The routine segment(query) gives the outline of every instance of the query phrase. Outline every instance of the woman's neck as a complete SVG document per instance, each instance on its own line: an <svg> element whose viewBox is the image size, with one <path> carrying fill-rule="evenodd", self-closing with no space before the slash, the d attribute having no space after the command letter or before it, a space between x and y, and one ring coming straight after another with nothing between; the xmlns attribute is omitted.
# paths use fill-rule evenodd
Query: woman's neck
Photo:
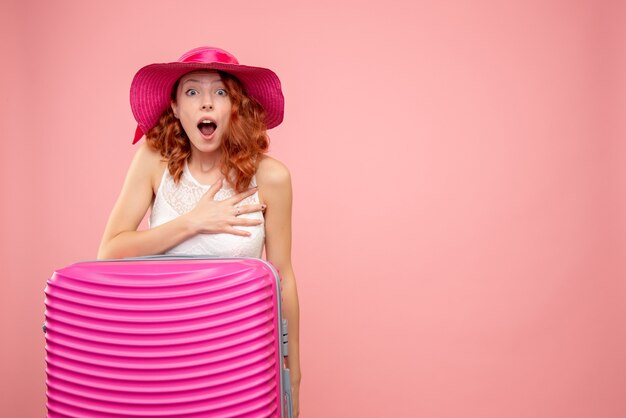
<svg viewBox="0 0 626 418"><path fill-rule="evenodd" d="M203 173L208 173L216 169L219 171L219 167L221 159L221 153L202 153L196 150L192 149L191 155L188 162L189 166L194 168L194 170Z"/></svg>

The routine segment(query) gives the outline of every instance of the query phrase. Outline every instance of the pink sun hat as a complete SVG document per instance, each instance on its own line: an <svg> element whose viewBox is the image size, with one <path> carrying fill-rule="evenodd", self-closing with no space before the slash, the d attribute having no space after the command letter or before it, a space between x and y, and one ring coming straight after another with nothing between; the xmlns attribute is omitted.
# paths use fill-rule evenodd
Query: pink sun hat
<svg viewBox="0 0 626 418"><path fill-rule="evenodd" d="M284 114L284 99L279 78L273 71L265 68L240 65L237 59L227 51L213 47L200 47L191 50L182 55L177 62L150 64L140 69L135 75L130 87L130 101L132 112L138 124L134 139L133 144L157 124L160 117L170 105L172 88L178 79L187 73L198 70L216 70L225 72L234 76L240 81L249 95L261 104L266 113L266 121L267 129L277 126L282 122Z"/></svg>

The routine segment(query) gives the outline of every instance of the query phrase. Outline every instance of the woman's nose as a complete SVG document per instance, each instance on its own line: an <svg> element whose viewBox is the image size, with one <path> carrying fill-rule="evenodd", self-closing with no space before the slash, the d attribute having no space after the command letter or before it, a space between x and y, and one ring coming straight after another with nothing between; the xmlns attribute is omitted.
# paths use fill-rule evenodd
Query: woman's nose
<svg viewBox="0 0 626 418"><path fill-rule="evenodd" d="M205 95L202 102L201 109L204 110L212 110L213 108L212 100L211 99L211 95Z"/></svg>

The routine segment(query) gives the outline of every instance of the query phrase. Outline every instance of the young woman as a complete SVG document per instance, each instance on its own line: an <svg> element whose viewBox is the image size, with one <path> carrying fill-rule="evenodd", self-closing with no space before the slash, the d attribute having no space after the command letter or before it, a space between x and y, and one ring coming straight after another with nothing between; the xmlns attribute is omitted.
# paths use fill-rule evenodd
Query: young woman
<svg viewBox="0 0 626 418"><path fill-rule="evenodd" d="M292 191L289 171L282 163L266 155L268 144L266 130L282 123L284 104L279 78L269 69L240 65L233 55L219 48L201 47L187 52L177 62L149 65L139 70L131 84L131 107L138 124L134 144L145 134L146 142L140 145L130 167L119 197L112 211L101 242L98 258L104 259L161 254L185 254L230 257L242 256L261 257L264 246L266 257L281 273L283 289L283 312L289 324L289 365L293 390L294 416L298 416L301 374L299 359L299 309L295 278L291 262L291 219ZM150 229L142 231L136 230L150 207Z"/></svg>

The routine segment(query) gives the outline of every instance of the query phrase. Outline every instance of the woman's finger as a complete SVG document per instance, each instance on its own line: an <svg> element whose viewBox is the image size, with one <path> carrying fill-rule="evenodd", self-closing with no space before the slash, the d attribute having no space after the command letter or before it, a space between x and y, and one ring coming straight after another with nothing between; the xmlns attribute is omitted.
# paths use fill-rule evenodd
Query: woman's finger
<svg viewBox="0 0 626 418"><path fill-rule="evenodd" d="M205 196L210 200L214 200L214 198L218 191L222 188L223 184L223 177L221 177L212 184L211 185L209 189L204 195Z"/></svg>
<svg viewBox="0 0 626 418"><path fill-rule="evenodd" d="M239 215L251 213L264 211L267 205L263 204L251 204L249 205L245 205L237 206L233 208L234 210L235 216L239 216Z"/></svg>
<svg viewBox="0 0 626 418"><path fill-rule="evenodd" d="M225 202L229 202L228 203L233 205L252 195L258 191L258 187L253 187L243 192L236 194L233 196L225 200Z"/></svg>
<svg viewBox="0 0 626 418"><path fill-rule="evenodd" d="M230 234L244 237L248 237L251 235L250 232L234 228L235 227L226 227L223 232L226 233Z"/></svg>
<svg viewBox="0 0 626 418"><path fill-rule="evenodd" d="M255 226L263 224L263 220L259 219L238 218L237 218L231 222L230 221L230 225L237 226Z"/></svg>

